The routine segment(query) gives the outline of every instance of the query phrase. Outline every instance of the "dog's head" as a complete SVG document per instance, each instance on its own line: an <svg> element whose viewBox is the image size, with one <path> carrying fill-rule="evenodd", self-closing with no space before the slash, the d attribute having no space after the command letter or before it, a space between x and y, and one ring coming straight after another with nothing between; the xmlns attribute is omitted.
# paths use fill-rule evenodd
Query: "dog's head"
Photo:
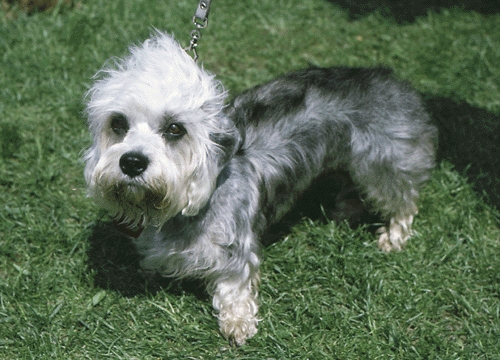
<svg viewBox="0 0 500 360"><path fill-rule="evenodd" d="M85 155L86 166L85 175L90 195L114 216L131 225L161 224L179 213L188 216L196 215L207 202L214 189L218 174L231 155L238 139L238 134L233 124L222 112L226 95L218 81L211 75L198 66L171 36L158 33L138 47L130 48L130 55L98 73L98 78L88 93L87 112L90 130L93 136L93 144Z"/></svg>

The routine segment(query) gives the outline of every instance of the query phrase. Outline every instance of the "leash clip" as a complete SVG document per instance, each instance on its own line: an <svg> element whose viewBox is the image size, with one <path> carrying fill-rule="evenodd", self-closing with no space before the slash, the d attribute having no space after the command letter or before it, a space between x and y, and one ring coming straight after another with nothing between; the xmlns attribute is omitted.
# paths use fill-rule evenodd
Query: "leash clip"
<svg viewBox="0 0 500 360"><path fill-rule="evenodd" d="M194 16L193 15L192 21L196 29L192 30L190 34L191 38L190 43L188 47L184 48L185 51L192 51L194 60L196 63L199 57L198 53L196 49L198 42L201 37L201 31L199 30L206 28L208 25L208 17L212 0L200 0Z"/></svg>
<svg viewBox="0 0 500 360"><path fill-rule="evenodd" d="M184 48L185 51L192 51L193 53L193 58L196 63L199 57L197 50L196 49L196 48L198 44L198 41L201 37L201 32L197 29L191 31L191 38L190 43L188 47Z"/></svg>

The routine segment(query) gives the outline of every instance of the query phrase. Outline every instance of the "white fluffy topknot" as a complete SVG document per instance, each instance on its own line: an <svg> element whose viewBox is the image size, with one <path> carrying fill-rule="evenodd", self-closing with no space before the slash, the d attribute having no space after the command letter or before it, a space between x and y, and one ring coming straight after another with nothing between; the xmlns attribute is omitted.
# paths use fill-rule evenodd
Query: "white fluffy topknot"
<svg viewBox="0 0 500 360"><path fill-rule="evenodd" d="M151 111L161 113L167 112L178 113L200 108L204 104L212 104L218 108L222 108L227 95L221 83L215 79L214 75L205 70L194 61L171 35L156 30L152 36L141 44L129 47L129 55L122 59L115 59L96 74L96 81L87 94L88 103L86 109L89 119L101 117L103 108L108 111L123 104L128 106L131 101L147 106ZM125 94L122 84L127 83ZM165 106L169 108L154 108ZM100 132L100 128L95 131Z"/></svg>

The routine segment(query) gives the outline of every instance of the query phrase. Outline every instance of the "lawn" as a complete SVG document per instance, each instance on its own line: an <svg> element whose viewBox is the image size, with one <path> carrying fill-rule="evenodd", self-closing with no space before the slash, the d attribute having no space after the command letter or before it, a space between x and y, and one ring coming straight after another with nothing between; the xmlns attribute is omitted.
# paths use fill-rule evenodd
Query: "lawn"
<svg viewBox="0 0 500 360"><path fill-rule="evenodd" d="M91 141L83 114L83 98L92 81L92 76L111 57L124 55L129 45L145 40L154 28L174 33L187 46L197 1L91 0L28 15L11 8L0 15L0 359L500 359L500 111L500 7L494 2L464 2L461 7L434 6L411 13L410 2L375 1L275 0L215 0L198 49L203 66L217 76L232 94L291 70L311 66L389 66L401 78L411 83L422 95L440 130L439 164L422 193L413 237L404 252L381 254L368 227L349 228L346 224L303 219L290 233L264 250L259 333L243 347L233 349L219 333L209 299L200 284L144 278L137 271L138 258L128 241L106 226L106 216L86 197L81 156Z"/></svg>

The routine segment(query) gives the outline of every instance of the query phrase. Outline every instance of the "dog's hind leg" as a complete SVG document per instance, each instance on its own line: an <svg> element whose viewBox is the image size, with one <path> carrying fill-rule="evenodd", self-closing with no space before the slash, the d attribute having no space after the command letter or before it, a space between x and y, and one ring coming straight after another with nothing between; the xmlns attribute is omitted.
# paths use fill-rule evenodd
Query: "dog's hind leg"
<svg viewBox="0 0 500 360"><path fill-rule="evenodd" d="M399 176L395 174L391 181L384 184L384 181L389 181L388 177L383 176L379 178L377 182L372 182L365 186L365 193L373 211L379 213L386 222L386 225L379 228L376 232L378 236L378 247L385 252L401 250L411 235L413 220L418 211L415 203L418 196L417 188L416 190L410 182L403 179L394 179Z"/></svg>
<svg viewBox="0 0 500 360"><path fill-rule="evenodd" d="M390 221L388 226L383 226L379 228L376 232L379 237L378 240L378 246L382 251L387 252L395 250L398 251L402 249L402 247L407 241L411 235L411 227L413 220L413 215L409 215L405 216L397 216L391 217Z"/></svg>
<svg viewBox="0 0 500 360"><path fill-rule="evenodd" d="M359 153L352 157L349 169L353 179L371 210L379 214L386 224L377 231L379 236L378 243L379 248L384 251L401 250L411 235L411 228L414 217L417 213L416 203L419 189L423 181L427 180L434 165L433 150L429 142L424 139L419 141L387 141L376 144L363 154Z"/></svg>

